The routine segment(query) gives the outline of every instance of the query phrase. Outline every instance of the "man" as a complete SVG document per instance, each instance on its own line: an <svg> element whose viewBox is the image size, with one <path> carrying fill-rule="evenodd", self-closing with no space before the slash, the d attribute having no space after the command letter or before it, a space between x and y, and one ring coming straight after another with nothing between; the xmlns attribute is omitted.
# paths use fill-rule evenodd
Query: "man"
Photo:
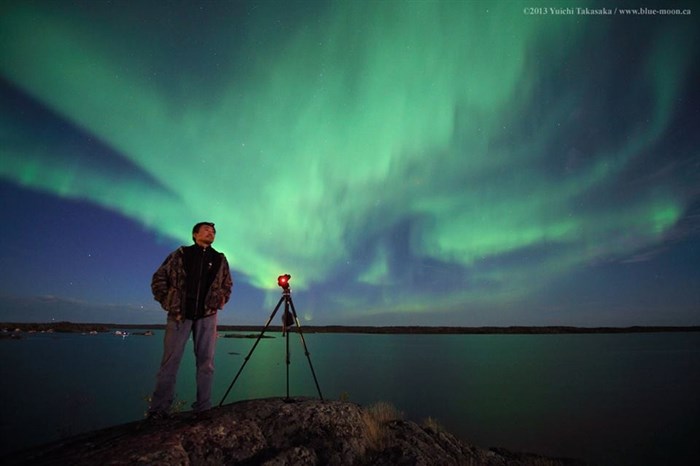
<svg viewBox="0 0 700 466"><path fill-rule="evenodd" d="M177 374L186 343L192 332L196 362L197 399L191 406L196 413L211 408L211 394L214 370L214 355L217 336L217 311L227 303L231 294L232 282L228 263L225 256L212 248L216 233L214 222L200 222L193 226L192 235L195 244L187 247L182 246L170 254L154 274L151 286L154 297L168 313L164 342L164 352L147 416L151 418L162 418L168 415L174 398Z"/></svg>

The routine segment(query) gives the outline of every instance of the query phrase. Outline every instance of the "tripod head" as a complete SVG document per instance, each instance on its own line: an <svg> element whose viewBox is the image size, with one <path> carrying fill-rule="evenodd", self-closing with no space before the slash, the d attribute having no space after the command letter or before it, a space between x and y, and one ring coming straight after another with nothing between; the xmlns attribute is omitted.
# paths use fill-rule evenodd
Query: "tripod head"
<svg viewBox="0 0 700 466"><path fill-rule="evenodd" d="M283 299L285 303L285 308L282 319L283 325L283 335L287 333L287 327L293 326L295 322L294 316L289 310L291 299L291 292L289 284L289 280L291 279L291 274L284 274L279 276L278 277L278 284L282 289Z"/></svg>

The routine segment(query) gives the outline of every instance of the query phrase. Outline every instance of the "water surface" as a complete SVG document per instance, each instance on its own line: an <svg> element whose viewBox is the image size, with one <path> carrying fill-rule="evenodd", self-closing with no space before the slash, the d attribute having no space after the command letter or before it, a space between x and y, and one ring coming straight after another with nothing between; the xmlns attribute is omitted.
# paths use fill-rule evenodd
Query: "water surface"
<svg viewBox="0 0 700 466"><path fill-rule="evenodd" d="M345 398L363 405L388 400L409 419L419 422L429 417L469 443L484 447L497 446L555 456L575 457L599 465L631 465L690 464L700 453L697 440L700 433L700 333L654 333L648 334L474 335L412 335L304 334L323 396L328 399ZM0 400L0 451L6 452L90 430L143 418L161 354L162 330L152 337L66 334L32 334L21 340L0 340ZM274 339L262 339L225 401L286 395L285 340L279 333L268 333ZM214 401L219 403L255 340L235 338L218 339ZM299 336L291 334L290 396L317 396L317 390ZM194 397L194 362L190 344L182 364L177 390L179 404L187 410Z"/></svg>

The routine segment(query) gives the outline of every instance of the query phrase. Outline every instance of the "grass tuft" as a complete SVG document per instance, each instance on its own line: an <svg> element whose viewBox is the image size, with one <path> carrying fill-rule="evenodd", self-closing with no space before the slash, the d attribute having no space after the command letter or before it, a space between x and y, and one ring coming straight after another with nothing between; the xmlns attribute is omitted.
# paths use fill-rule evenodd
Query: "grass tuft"
<svg viewBox="0 0 700 466"><path fill-rule="evenodd" d="M387 432L386 424L391 421L403 418L403 414L392 405L386 402L378 402L362 410L362 417L365 427L366 435L368 440L369 448L376 451L382 450L386 445Z"/></svg>
<svg viewBox="0 0 700 466"><path fill-rule="evenodd" d="M434 432L440 432L445 430L441 424L434 418L430 417L427 417L423 422L423 427Z"/></svg>

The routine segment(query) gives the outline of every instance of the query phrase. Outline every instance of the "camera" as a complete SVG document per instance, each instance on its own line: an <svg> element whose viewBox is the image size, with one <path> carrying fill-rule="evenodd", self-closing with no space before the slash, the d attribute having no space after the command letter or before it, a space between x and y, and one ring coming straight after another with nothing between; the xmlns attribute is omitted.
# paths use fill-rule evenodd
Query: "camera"
<svg viewBox="0 0 700 466"><path fill-rule="evenodd" d="M284 274L279 276L278 277L278 285L284 289L282 290L288 290L289 288L289 280L291 279L291 275L289 274Z"/></svg>

